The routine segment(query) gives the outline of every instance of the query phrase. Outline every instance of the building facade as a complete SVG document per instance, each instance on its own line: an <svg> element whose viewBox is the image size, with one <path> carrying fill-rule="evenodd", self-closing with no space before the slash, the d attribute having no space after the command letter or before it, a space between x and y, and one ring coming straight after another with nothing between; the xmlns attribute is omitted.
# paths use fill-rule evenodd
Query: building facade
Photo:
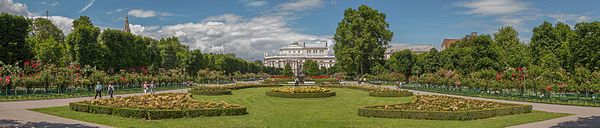
<svg viewBox="0 0 600 128"><path fill-rule="evenodd" d="M411 52L419 54L420 53L428 52L433 48L435 48L431 45L400 45L396 46L388 46L385 51L384 56L386 60L390 58L390 57L394 52L398 52L407 49L411 51Z"/></svg>
<svg viewBox="0 0 600 128"><path fill-rule="evenodd" d="M295 75L297 72L297 70L301 70L302 65L308 60L315 60L320 68L328 68L332 67L335 63L335 56L330 53L330 49L328 47L326 42L325 45L320 44L320 46L315 46L314 44L311 46L306 46L306 42L301 45L297 42L293 43L280 49L277 55L270 55L267 53L265 53L263 64L266 66L280 68L284 68L286 64L290 64ZM300 67L300 69L297 68Z"/></svg>

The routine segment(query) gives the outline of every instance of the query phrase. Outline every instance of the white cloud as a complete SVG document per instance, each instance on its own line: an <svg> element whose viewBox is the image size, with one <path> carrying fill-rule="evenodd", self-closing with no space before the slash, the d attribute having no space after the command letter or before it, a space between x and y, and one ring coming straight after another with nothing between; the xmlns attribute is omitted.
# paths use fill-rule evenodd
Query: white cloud
<svg viewBox="0 0 600 128"><path fill-rule="evenodd" d="M158 16L163 16L161 17L169 16L173 16L176 14L165 12L160 12L152 10L134 9L128 11L128 15L129 15L140 18L148 18ZM116 12L119 12L123 10L121 10L116 10Z"/></svg>
<svg viewBox="0 0 600 128"><path fill-rule="evenodd" d="M319 0L297 0L293 2L285 3L278 5L279 9L286 11L301 11L308 10L320 7L323 5L323 1Z"/></svg>
<svg viewBox="0 0 600 128"><path fill-rule="evenodd" d="M160 29L148 30L142 26L138 27L136 26L132 27L132 32L137 33L138 30L142 30L142 35L150 36L157 39L163 37L169 37L173 36L178 37L181 42L189 46L193 49L199 49L204 52L219 53L223 52L228 53L234 53L240 57L247 58L262 58L265 51L273 51L292 42L300 40L316 40L314 39L328 40L323 36L317 36L298 33L291 30L287 23L286 17L269 15L265 16L261 16L245 19L233 14L224 14L224 15L209 17L198 23L186 23L160 27Z"/></svg>
<svg viewBox="0 0 600 128"><path fill-rule="evenodd" d="M247 7L261 7L266 5L267 3L268 5L268 2L263 0L242 0L242 1L245 5Z"/></svg>
<svg viewBox="0 0 600 128"><path fill-rule="evenodd" d="M59 16L50 16L49 18L54 24L56 26L63 31L65 35L68 35L71 31L73 19L67 17Z"/></svg>
<svg viewBox="0 0 600 128"><path fill-rule="evenodd" d="M549 14L547 15L548 17L556 19L556 21L565 22L571 22L575 23L589 21L593 19L590 16L586 15L573 14L563 13L557 13L555 14Z"/></svg>
<svg viewBox="0 0 600 128"><path fill-rule="evenodd" d="M527 3L521 2L517 0L474 0L476 1L462 2L457 3L459 6L468 8L471 9L466 12L466 14L490 15L508 15L528 10L529 8Z"/></svg>
<svg viewBox="0 0 600 128"><path fill-rule="evenodd" d="M157 15L155 11L151 10L134 9L128 12L128 15L134 16L135 17L142 18L155 17Z"/></svg>
<svg viewBox="0 0 600 128"><path fill-rule="evenodd" d="M0 0L0 12L4 12L17 15L28 16L32 14L28 11L28 9L26 5L21 3L16 3L12 0Z"/></svg>
<svg viewBox="0 0 600 128"><path fill-rule="evenodd" d="M80 13L84 11L85 11L94 4L95 0L92 0L88 1L88 2L85 7L81 9L78 13Z"/></svg>

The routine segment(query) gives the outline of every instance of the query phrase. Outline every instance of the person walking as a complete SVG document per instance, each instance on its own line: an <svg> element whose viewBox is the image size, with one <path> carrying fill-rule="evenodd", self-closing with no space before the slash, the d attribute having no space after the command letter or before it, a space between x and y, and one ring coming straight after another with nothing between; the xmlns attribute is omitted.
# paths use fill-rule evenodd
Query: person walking
<svg viewBox="0 0 600 128"><path fill-rule="evenodd" d="M142 86L144 91L144 94L147 94L148 88L148 83L145 81L144 81Z"/></svg>
<svg viewBox="0 0 600 128"><path fill-rule="evenodd" d="M154 81L151 81L150 85L149 86L149 90L151 94L154 94L154 90L155 86Z"/></svg>
<svg viewBox="0 0 600 128"><path fill-rule="evenodd" d="M108 90L108 95L110 95L111 100L113 98L113 94L114 90L113 82L110 82L108 86L107 92Z"/></svg>
<svg viewBox="0 0 600 128"><path fill-rule="evenodd" d="M97 83L95 87L96 94L94 98L95 99L99 96L101 99L102 97L101 92L103 88L102 84L98 81L97 82Z"/></svg>

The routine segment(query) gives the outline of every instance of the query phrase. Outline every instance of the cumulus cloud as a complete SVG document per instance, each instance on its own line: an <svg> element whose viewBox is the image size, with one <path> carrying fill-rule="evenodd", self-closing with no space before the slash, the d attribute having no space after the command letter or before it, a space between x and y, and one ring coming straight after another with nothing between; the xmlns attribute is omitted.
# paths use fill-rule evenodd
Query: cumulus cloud
<svg viewBox="0 0 600 128"><path fill-rule="evenodd" d="M12 0L0 0L0 12L4 12L17 15L28 16L32 14L28 11L28 9L26 5L21 3L16 3Z"/></svg>
<svg viewBox="0 0 600 128"><path fill-rule="evenodd" d="M71 32L73 19L67 17L59 16L50 16L49 18L54 24L56 26L63 31L65 35L67 35Z"/></svg>
<svg viewBox="0 0 600 128"><path fill-rule="evenodd" d="M276 16L272 15L260 16L246 19L233 14L224 14L224 15L209 17L197 23L186 23L167 26L163 26L158 29L152 30L144 30L147 28L136 28L132 27L133 32L135 28L143 31L139 34L150 36L157 39L163 37L178 37L181 42L189 46L193 49L199 49L204 52L217 53L225 52L226 53L234 53L243 58L262 58L264 53L268 51L272 52L292 42L302 40L331 40L323 36L308 35L295 32L290 29L284 16Z"/></svg>
<svg viewBox="0 0 600 128"><path fill-rule="evenodd" d="M458 5L464 7L471 9L464 13L468 14L489 15L503 15L516 13L524 11L528 9L529 9L528 4L517 0L474 0L476 1L460 2L459 1Z"/></svg>
<svg viewBox="0 0 600 128"><path fill-rule="evenodd" d="M161 12L156 11L152 10L135 9L133 9L128 11L128 15L129 15L140 18L148 18L158 16L174 16L174 14L173 13Z"/></svg>
<svg viewBox="0 0 600 128"><path fill-rule="evenodd" d="M268 2L263 0L242 0L242 1L246 7L261 7L266 5L267 3L268 5Z"/></svg>

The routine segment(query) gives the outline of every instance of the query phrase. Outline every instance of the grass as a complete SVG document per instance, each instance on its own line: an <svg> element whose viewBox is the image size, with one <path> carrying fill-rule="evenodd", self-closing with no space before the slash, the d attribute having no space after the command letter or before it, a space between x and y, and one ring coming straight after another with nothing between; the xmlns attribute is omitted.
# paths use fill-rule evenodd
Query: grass
<svg viewBox="0 0 600 128"><path fill-rule="evenodd" d="M116 116L99 114L93 114L71 111L67 106L35 109L33 110L43 113L110 126L121 127L204 127L502 127L540 121L565 116L569 114L552 113L539 111L534 111L531 113L497 117L468 121L450 121L424 120L381 118L362 117L357 115L357 111L358 107L369 105L394 104L408 102L410 98L384 97L370 97L366 91L347 89L331 89L337 92L337 96L324 98L300 98L302 99L291 98L269 97L264 94L271 88L253 88L233 91L233 95L217 96L193 96L200 100L223 101L247 106L249 114L241 116L207 117L208 118L191 118L156 120L148 120L128 118L124 118Z"/></svg>
<svg viewBox="0 0 600 128"><path fill-rule="evenodd" d="M534 96L509 95L498 95L470 90L464 91L466 90L453 90L442 88L419 87L411 85L406 85L401 88L406 89L424 91L431 92L447 94L456 95L485 98L494 99L506 100L519 101L531 102L551 104L570 105L579 106L600 107L600 103L596 101L595 102L589 101L584 101L573 99L560 99L560 97L555 97L551 96L551 98L542 98ZM576 97L579 98L581 97Z"/></svg>
<svg viewBox="0 0 600 128"><path fill-rule="evenodd" d="M84 97L95 96L95 92L81 91L80 92L76 92L56 93L39 94L19 95L0 95L0 102L22 101L31 100L41 100L56 99L71 98ZM142 88L131 88L127 89L115 89L114 95L125 94L137 93L141 93L143 92ZM171 90L181 89L188 88L185 86L166 86L162 87L158 87L154 89L154 91ZM102 91L102 96L108 96L108 93L106 89Z"/></svg>

